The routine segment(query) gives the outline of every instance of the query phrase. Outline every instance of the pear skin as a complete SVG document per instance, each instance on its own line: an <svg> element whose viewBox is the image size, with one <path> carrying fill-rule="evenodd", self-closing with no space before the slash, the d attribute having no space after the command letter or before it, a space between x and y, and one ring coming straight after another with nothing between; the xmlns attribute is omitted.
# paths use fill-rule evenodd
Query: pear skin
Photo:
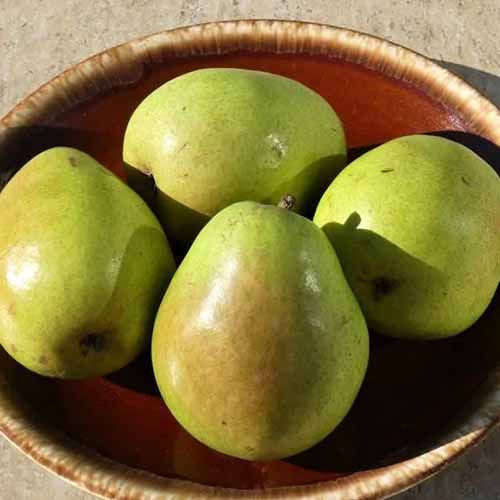
<svg viewBox="0 0 500 500"><path fill-rule="evenodd" d="M121 368L147 347L157 309L174 269L173 258L165 235L154 215L140 197L124 183L85 153L72 148L58 147L41 153L28 162L11 180L0 194L0 343L9 354L27 368L42 375L61 378L82 379L106 374Z"/></svg>
<svg viewBox="0 0 500 500"><path fill-rule="evenodd" d="M415 135L396 139L374 149L355 160L334 180L321 199L313 221L326 232L335 248L347 279L361 306L370 327L389 336L426 340L449 337L465 330L479 318L491 301L500 279L500 178L486 162L465 146L441 137Z"/></svg>
<svg viewBox="0 0 500 500"><path fill-rule="evenodd" d="M367 367L369 346L366 324L359 307L344 277L334 251L324 233L310 221L286 209L252 202L239 202L221 211L201 231L175 275L162 302L154 326L152 352L154 373L163 398L180 424L197 439L212 448L227 454L249 460L271 460L293 455L317 443L333 430L348 412L359 390Z"/></svg>
<svg viewBox="0 0 500 500"><path fill-rule="evenodd" d="M152 205L173 244L187 248L201 228L216 213L232 203L247 200L276 204L284 193L291 192L296 197L296 211L311 214L324 190L346 163L346 146L342 124L335 112L325 100L312 90L296 81L277 75L263 72L228 68L211 68L194 71L167 82L147 96L130 117L124 138L123 157L130 185L142 194L150 176L156 185Z"/></svg>

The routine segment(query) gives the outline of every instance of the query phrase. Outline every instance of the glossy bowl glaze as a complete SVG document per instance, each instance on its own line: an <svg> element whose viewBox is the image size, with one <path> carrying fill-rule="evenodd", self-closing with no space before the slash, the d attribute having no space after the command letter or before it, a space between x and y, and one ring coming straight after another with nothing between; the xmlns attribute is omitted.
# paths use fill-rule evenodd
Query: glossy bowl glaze
<svg viewBox="0 0 500 500"><path fill-rule="evenodd" d="M191 498L321 498L353 500L385 498L428 478L487 435L500 422L500 293L484 315L470 330L455 338L432 343L415 343L384 339L372 333L370 366L361 393L345 421L318 446L287 460L259 464L236 459L211 451L193 439L176 423L158 395L147 354L113 376L80 382L65 382L41 378L23 369L0 349L0 430L11 442L43 466L80 487L106 498L128 499ZM263 20L212 23L164 32L118 46L93 57L64 72L21 102L0 121L0 189L33 154L55 145L72 145L90 153L118 175L123 176L121 156L123 133L132 111L146 95L170 78L201 67L240 67L269 71L298 79L324 96L334 106L345 126L351 159L387 139L413 133L440 133L470 146L497 168L500 139L500 114L497 108L463 81L422 56L381 39L335 27L307 23Z"/></svg>

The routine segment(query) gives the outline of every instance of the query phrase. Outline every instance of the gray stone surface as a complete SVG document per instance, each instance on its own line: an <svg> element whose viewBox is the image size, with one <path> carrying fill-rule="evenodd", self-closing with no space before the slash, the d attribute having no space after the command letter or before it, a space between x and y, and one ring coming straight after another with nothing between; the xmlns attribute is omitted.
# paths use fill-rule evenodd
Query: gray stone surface
<svg viewBox="0 0 500 500"><path fill-rule="evenodd" d="M279 18L308 20L348 27L378 35L407 46L445 63L451 69L461 75L500 105L500 38L497 33L500 17L500 0L319 0L101 0L0 0L0 117L25 95L67 67L98 51L136 37L176 26L211 20L245 18ZM500 431L482 443L443 473L412 490L398 496L397 500L500 500ZM10 445L4 438L0 438L0 500L89 500L95 497L80 491L40 468Z"/></svg>

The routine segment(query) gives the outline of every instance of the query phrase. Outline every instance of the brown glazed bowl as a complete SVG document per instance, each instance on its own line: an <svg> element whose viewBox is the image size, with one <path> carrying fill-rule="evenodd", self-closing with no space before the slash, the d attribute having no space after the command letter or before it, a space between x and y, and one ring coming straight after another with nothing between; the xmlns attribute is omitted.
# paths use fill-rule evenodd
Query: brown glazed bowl
<svg viewBox="0 0 500 500"><path fill-rule="evenodd" d="M371 360L365 383L348 417L331 435L312 449L287 460L263 463L246 462L216 453L194 440L177 424L158 395L147 354L113 376L80 382L66 382L42 378L26 371L0 349L0 431L21 450L50 471L84 489L106 498L123 499L281 498L363 500L385 498L410 487L440 471L470 447L482 440L500 422L500 292L487 311L469 331L449 340L430 343L403 342L371 335ZM344 122L351 158L390 138L413 133L437 133L467 144L499 170L500 110L460 79L417 53L377 38L344 29L309 23L261 20L212 23L159 33L107 50L62 73L21 102L0 121L0 189L31 156L54 145L71 145L85 150L118 175L123 175L121 155L123 131L133 110L148 93L173 77L200 67L226 66L259 69L293 77L322 94L334 107Z"/></svg>

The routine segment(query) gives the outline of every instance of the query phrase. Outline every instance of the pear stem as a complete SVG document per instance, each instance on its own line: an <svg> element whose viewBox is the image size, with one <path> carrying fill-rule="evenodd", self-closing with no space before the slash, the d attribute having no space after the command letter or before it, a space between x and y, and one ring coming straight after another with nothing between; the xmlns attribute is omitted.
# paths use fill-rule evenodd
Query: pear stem
<svg viewBox="0 0 500 500"><path fill-rule="evenodd" d="M278 204L278 208L282 208L288 210L292 210L295 204L296 200L294 196L290 194L285 194L281 199Z"/></svg>

